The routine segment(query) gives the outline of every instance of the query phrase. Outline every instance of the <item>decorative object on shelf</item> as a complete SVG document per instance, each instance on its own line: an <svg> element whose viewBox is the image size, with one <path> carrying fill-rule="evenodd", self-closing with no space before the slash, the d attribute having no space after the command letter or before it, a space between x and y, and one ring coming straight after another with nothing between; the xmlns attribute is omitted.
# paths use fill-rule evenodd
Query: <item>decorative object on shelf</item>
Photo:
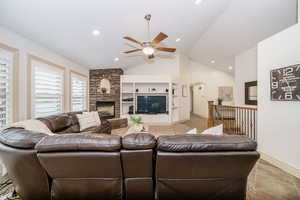
<svg viewBox="0 0 300 200"><path fill-rule="evenodd" d="M133 102L133 98L125 98L121 100L124 102Z"/></svg>
<svg viewBox="0 0 300 200"><path fill-rule="evenodd" d="M156 90L156 88L152 88L151 91L151 92L155 92Z"/></svg>
<svg viewBox="0 0 300 200"><path fill-rule="evenodd" d="M166 90L165 90L167 94L169 91L169 89L167 87Z"/></svg>
<svg viewBox="0 0 300 200"><path fill-rule="evenodd" d="M138 117L130 116L130 119L133 124L134 130L137 132L141 132L144 128L143 124L142 117Z"/></svg>
<svg viewBox="0 0 300 200"><path fill-rule="evenodd" d="M101 92L102 94L106 94L107 92L107 88L101 88Z"/></svg>
<svg viewBox="0 0 300 200"><path fill-rule="evenodd" d="M270 83L271 99L273 101L300 101L300 64L296 64L298 65L294 65L282 68L275 69L271 70L270 76L271 84Z"/></svg>
<svg viewBox="0 0 300 200"><path fill-rule="evenodd" d="M138 93L139 91L139 89L137 87L135 91Z"/></svg>
<svg viewBox="0 0 300 200"><path fill-rule="evenodd" d="M233 101L233 87L219 87L218 89L219 95L218 93L218 98L222 99L224 101Z"/></svg>
<svg viewBox="0 0 300 200"><path fill-rule="evenodd" d="M251 82L246 82L245 85L245 104L248 105L257 105L257 81L253 81Z"/></svg>
<svg viewBox="0 0 300 200"><path fill-rule="evenodd" d="M217 101L218 101L218 105L222 105L223 99L222 98L218 98Z"/></svg>
<svg viewBox="0 0 300 200"><path fill-rule="evenodd" d="M110 81L108 79L104 78L100 81L100 90L101 94L110 94L111 86Z"/></svg>
<svg viewBox="0 0 300 200"><path fill-rule="evenodd" d="M134 106L132 105L128 107L130 108L129 109L128 114L133 114L134 112Z"/></svg>
<svg viewBox="0 0 300 200"><path fill-rule="evenodd" d="M175 95L175 89L173 87L172 91L172 95Z"/></svg>
<svg viewBox="0 0 300 200"><path fill-rule="evenodd" d="M187 89L187 85L183 84L185 85L182 85L182 97L187 97L188 96L187 91L188 93Z"/></svg>

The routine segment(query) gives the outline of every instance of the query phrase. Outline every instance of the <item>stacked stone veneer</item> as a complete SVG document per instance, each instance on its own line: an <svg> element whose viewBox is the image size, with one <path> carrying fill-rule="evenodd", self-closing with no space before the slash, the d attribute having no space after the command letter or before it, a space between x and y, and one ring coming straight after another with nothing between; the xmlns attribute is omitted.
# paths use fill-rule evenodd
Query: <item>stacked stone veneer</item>
<svg viewBox="0 0 300 200"><path fill-rule="evenodd" d="M100 69L90 70L89 79L89 107L90 111L96 111L96 102L99 101L114 101L115 103L115 117L120 117L120 76L124 73L122 69L118 68L116 69ZM105 78L109 80L111 85L111 89L110 94L101 94L100 87L100 83L102 79L104 79Z"/></svg>

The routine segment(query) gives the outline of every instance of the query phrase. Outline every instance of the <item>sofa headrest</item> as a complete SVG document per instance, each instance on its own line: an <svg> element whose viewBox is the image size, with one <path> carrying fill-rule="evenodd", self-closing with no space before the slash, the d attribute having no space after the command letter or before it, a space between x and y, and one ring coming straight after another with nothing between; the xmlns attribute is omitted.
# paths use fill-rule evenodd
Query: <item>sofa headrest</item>
<svg viewBox="0 0 300 200"><path fill-rule="evenodd" d="M133 150L137 150L152 149L156 147L156 140L154 136L150 134L146 133L134 133L126 135L122 139L122 145L124 149Z"/></svg>
<svg viewBox="0 0 300 200"><path fill-rule="evenodd" d="M119 151L121 147L121 140L120 136L115 135L99 134L65 134L59 135L48 136L42 139L34 148L39 152L50 152L71 151L109 151L107 152Z"/></svg>
<svg viewBox="0 0 300 200"><path fill-rule="evenodd" d="M47 134L29 131L22 128L7 128L9 129L2 130L0 134L0 142L6 145L17 148L26 149L34 149L35 145L43 138L47 136Z"/></svg>
<svg viewBox="0 0 300 200"><path fill-rule="evenodd" d="M190 135L184 134L186 135L162 136L158 137L158 150L170 152L208 152L229 151L255 151L257 147L257 143L245 136L229 135L224 136L202 135Z"/></svg>
<svg viewBox="0 0 300 200"><path fill-rule="evenodd" d="M47 126L53 133L61 131L67 128L72 125L72 119L70 115L68 114L61 114L57 115L53 115L45 117L40 118L36 118L46 124Z"/></svg>

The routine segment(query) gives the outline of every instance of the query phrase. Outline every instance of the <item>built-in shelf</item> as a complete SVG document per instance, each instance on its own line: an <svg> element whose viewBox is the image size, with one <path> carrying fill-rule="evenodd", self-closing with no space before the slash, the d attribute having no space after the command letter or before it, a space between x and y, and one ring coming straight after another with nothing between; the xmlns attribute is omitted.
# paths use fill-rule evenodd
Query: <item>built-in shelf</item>
<svg viewBox="0 0 300 200"><path fill-rule="evenodd" d="M122 75L121 78L121 97L120 95L121 105L120 110L122 114L122 117L129 117L128 112L132 111L134 115L142 116L144 123L160 123L164 124L168 123L172 123L173 120L178 118L178 110L175 110L177 105L174 98L178 95L178 84L172 81L172 76L162 76L140 75ZM168 113L164 114L140 114L136 113L138 104L137 96L166 96L166 104ZM133 97L133 101L126 102L122 100L129 97ZM176 115L175 117L172 115Z"/></svg>

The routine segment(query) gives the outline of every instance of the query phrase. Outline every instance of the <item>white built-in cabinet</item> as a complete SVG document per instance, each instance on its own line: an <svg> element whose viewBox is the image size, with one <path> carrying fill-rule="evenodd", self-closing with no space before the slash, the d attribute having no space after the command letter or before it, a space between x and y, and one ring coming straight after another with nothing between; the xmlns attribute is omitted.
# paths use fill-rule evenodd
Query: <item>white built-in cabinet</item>
<svg viewBox="0 0 300 200"><path fill-rule="evenodd" d="M120 100L121 104L120 109L121 113L121 117L125 117L129 118L130 115L138 116L142 116L143 122L150 124L170 124L175 122L179 120L179 108L177 83L174 82L171 77L167 76L158 76L136 75L122 75L120 84L120 93L121 91ZM137 95L146 96L166 96L167 113L161 114L136 114L137 106ZM133 111L130 113L129 115L129 111Z"/></svg>

